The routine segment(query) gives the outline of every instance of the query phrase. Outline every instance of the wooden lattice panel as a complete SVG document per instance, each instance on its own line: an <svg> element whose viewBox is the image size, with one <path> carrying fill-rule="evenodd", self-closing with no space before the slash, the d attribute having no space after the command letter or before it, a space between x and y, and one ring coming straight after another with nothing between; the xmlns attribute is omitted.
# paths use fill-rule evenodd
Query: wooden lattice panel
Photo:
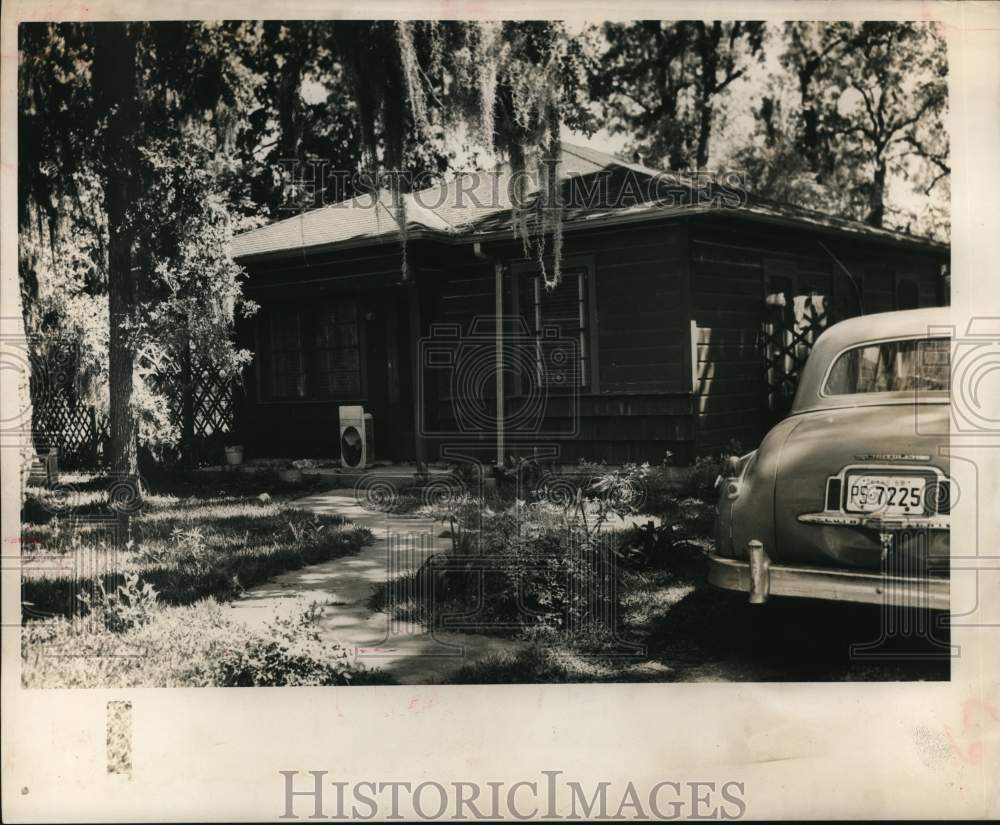
<svg viewBox="0 0 1000 825"><path fill-rule="evenodd" d="M100 419L93 407L78 400L71 380L54 382L48 371L45 382L33 381L33 429L36 446L42 450L55 445L59 448L60 462L66 467L83 466L91 467L96 464L101 443L109 438L106 420ZM235 410L233 382L223 378L209 365L197 365L192 368L193 380L192 396L194 447L199 457L208 459L205 441L232 430ZM174 366L162 365L157 372L146 377L155 383L157 391L164 396L171 421L183 432L184 402L184 385L178 370Z"/></svg>
<svg viewBox="0 0 1000 825"><path fill-rule="evenodd" d="M816 339L829 324L825 297L818 295L796 296L791 305L771 308L763 329L764 341L764 352L768 389L768 407L774 414L783 415L790 408L798 383L800 374Z"/></svg>

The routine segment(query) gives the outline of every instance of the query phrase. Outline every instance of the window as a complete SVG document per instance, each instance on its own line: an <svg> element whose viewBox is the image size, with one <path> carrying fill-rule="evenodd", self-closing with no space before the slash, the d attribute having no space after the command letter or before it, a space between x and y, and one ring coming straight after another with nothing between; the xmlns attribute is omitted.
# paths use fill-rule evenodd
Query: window
<svg viewBox="0 0 1000 825"><path fill-rule="evenodd" d="M269 323L270 356L269 363L269 395L274 398L292 399L305 397L306 389L306 367L303 334L303 320L301 311L296 307L276 307L270 312Z"/></svg>
<svg viewBox="0 0 1000 825"><path fill-rule="evenodd" d="M267 354L263 395L272 400L313 400L358 399L362 391L362 362L357 302L350 298L328 300L313 306L289 305L269 307L266 313Z"/></svg>
<svg viewBox="0 0 1000 825"><path fill-rule="evenodd" d="M886 392L919 391L948 391L950 387L950 338L925 338L885 342L853 348L839 355L829 372L824 391L826 395Z"/></svg>
<svg viewBox="0 0 1000 825"><path fill-rule="evenodd" d="M560 282L555 288L546 288L540 273L530 273L524 276L520 289L522 314L527 318L535 341L535 362L541 385L551 387L588 386L590 382L589 313L587 270L583 268L564 269Z"/></svg>
<svg viewBox="0 0 1000 825"><path fill-rule="evenodd" d="M356 303L350 299L334 302L329 302L320 308L314 336L316 373L315 396L321 398L359 397L361 390L361 368L359 334Z"/></svg>

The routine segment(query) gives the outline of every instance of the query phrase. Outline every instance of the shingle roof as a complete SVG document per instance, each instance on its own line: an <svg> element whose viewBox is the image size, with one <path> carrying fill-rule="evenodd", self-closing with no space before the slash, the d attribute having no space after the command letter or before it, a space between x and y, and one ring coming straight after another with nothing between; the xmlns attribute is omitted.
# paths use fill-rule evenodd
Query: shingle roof
<svg viewBox="0 0 1000 825"><path fill-rule="evenodd" d="M389 192L383 191L377 200L370 194L302 213L238 235L233 240L231 251L233 257L239 258L279 251L317 246L323 246L351 240L395 235L399 231ZM406 203L407 224L408 228L429 230L448 234L453 227L433 210L426 208L412 193L404 196Z"/></svg>
<svg viewBox="0 0 1000 825"><path fill-rule="evenodd" d="M944 244L787 204L748 195L736 206L703 197L707 190L684 177L632 163L591 148L563 142L558 174L563 184L601 174L665 184L683 197L662 197L659 188L653 198L621 204L575 205L572 199L561 215L567 229L615 221L641 220L697 213L738 213L752 219L788 224L792 223L893 241L947 249ZM500 164L490 171L461 174L437 186L406 195L407 234L450 242L466 242L513 231L510 164ZM370 194L314 209L238 235L232 241L231 254L238 259L312 248L392 240L398 237L398 225L388 192L382 191L377 199ZM529 185L529 194L538 190Z"/></svg>

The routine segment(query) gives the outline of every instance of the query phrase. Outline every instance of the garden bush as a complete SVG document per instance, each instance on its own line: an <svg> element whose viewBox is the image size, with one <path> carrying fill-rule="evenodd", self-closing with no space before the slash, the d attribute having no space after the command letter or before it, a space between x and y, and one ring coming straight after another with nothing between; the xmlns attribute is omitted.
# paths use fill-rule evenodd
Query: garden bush
<svg viewBox="0 0 1000 825"><path fill-rule="evenodd" d="M406 603L407 618L438 624L446 615L467 614L480 631L583 628L614 612L618 591L616 559L618 536L601 530L601 509L583 500L579 511L567 504L559 506L545 500L530 503L522 501L495 509L479 499L461 497L439 504L436 517L448 524L453 546L450 551L430 558L416 575L394 592L408 591L415 597Z"/></svg>
<svg viewBox="0 0 1000 825"><path fill-rule="evenodd" d="M744 453L742 445L737 440L730 440L727 446L712 454L698 457L693 462L688 480L683 490L684 496L699 498L709 501L714 502L718 499L717 479L726 477L729 473L728 461L731 456L738 456Z"/></svg>

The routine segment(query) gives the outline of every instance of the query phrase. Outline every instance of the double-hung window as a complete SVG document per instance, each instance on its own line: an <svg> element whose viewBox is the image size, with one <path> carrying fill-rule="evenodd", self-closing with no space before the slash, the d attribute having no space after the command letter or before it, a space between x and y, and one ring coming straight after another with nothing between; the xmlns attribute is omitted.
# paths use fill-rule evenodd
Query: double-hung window
<svg viewBox="0 0 1000 825"><path fill-rule="evenodd" d="M525 274L520 285L520 301L522 314L527 320L534 339L534 359L539 382L544 387L585 387L590 385L590 361L591 357L589 336L590 318L588 272L584 267L564 269L559 284L553 288L547 288L540 273L534 272Z"/></svg>

